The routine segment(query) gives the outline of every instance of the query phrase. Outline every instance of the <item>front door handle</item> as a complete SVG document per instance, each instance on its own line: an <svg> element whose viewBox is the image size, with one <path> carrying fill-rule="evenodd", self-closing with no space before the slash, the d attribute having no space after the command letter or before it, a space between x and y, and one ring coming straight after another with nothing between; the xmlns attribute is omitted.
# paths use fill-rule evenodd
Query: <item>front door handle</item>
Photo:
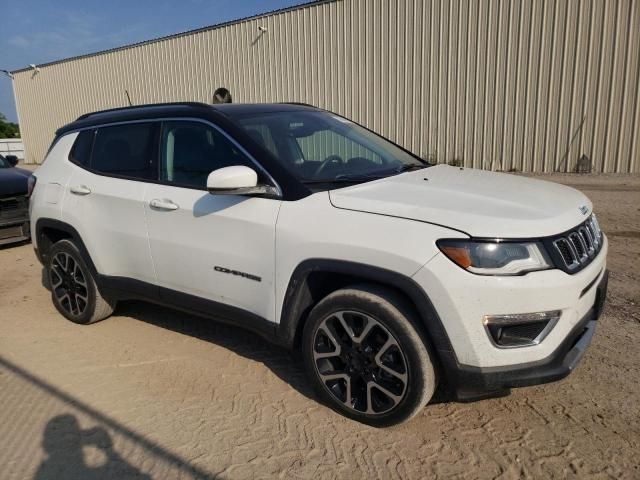
<svg viewBox="0 0 640 480"><path fill-rule="evenodd" d="M76 186L70 187L70 192L73 194L83 196L87 195L91 193L91 189L84 185L78 185L80 186Z"/></svg>
<svg viewBox="0 0 640 480"><path fill-rule="evenodd" d="M172 211L176 210L180 207L170 200L166 199L152 199L150 203L151 208L159 210L168 211Z"/></svg>

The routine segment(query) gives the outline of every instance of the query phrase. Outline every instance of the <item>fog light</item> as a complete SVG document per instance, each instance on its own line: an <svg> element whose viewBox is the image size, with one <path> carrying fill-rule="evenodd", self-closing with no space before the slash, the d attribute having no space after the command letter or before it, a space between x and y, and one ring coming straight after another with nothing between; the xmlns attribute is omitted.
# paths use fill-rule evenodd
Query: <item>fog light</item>
<svg viewBox="0 0 640 480"><path fill-rule="evenodd" d="M489 315L483 316L483 322L488 335L494 345L500 348L510 348L537 345L545 338L558 321L561 315L561 310L556 310L552 311L521 314Z"/></svg>

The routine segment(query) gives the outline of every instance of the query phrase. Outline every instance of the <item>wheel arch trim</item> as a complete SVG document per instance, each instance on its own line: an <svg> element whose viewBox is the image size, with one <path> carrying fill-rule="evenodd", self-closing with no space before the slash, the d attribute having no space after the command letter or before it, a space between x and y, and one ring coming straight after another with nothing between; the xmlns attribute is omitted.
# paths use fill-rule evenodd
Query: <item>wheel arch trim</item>
<svg viewBox="0 0 640 480"><path fill-rule="evenodd" d="M37 256L41 263L45 264L46 258L43 253L40 242L41 242L43 231L48 228L63 232L69 235L82 255L85 262L94 276L98 275L98 272L88 251L79 233L74 227L67 223L59 220L48 218L41 218L37 220L35 228L36 237L34 241Z"/></svg>
<svg viewBox="0 0 640 480"><path fill-rule="evenodd" d="M350 261L321 258L313 258L301 262L294 270L290 278L284 298L278 329L278 335L282 343L291 348L295 345L296 340L304 321L303 317L306 312L305 295L307 293L309 276L315 272L340 274L358 277L364 280L393 288L406 296L415 307L429 340L432 344L440 361L445 370L458 364L456 356L440 318L427 293L412 279L403 274L379 267Z"/></svg>

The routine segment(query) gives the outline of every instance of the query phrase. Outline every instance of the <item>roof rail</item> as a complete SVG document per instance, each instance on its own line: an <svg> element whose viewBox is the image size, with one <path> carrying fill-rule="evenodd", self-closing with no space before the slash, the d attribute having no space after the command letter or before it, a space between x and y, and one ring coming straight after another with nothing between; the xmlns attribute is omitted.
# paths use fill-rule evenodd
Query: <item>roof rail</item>
<svg viewBox="0 0 640 480"><path fill-rule="evenodd" d="M314 105L302 102L281 102L281 104L292 105L305 106L315 108L319 108Z"/></svg>
<svg viewBox="0 0 640 480"><path fill-rule="evenodd" d="M92 112L83 114L76 119L76 121L83 120L91 117L96 115L115 112L122 111L134 110L143 108L154 107L182 106L195 107L208 107L209 105L199 102L170 102L166 103L147 104L119 107Z"/></svg>

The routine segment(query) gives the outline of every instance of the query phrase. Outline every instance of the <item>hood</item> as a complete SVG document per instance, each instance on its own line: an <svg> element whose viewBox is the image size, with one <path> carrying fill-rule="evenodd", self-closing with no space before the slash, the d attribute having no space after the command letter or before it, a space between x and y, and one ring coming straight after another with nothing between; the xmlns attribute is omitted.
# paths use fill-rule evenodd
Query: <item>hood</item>
<svg viewBox="0 0 640 480"><path fill-rule="evenodd" d="M32 172L18 168L0 168L0 197L5 197L15 195L26 195L28 188L28 179Z"/></svg>
<svg viewBox="0 0 640 480"><path fill-rule="evenodd" d="M587 197L575 189L554 183L501 173L440 165L329 192L331 203L338 208L392 216L442 225L468 234L474 237L507 238L532 238L554 235L565 231L585 220L592 210L592 205Z"/></svg>

